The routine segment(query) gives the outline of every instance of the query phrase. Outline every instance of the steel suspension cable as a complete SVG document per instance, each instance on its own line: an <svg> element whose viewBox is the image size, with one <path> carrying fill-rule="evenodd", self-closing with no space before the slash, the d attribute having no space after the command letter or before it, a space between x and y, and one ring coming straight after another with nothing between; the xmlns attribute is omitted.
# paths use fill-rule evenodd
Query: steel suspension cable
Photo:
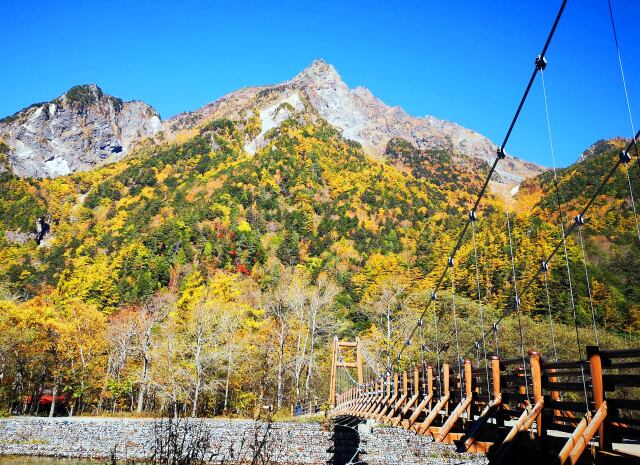
<svg viewBox="0 0 640 465"><path fill-rule="evenodd" d="M499 356L499 351L498 332L498 323L494 323L492 326L493 333L494 335L495 349L495 354L498 358Z"/></svg>
<svg viewBox="0 0 640 465"><path fill-rule="evenodd" d="M589 199L589 200L578 215L584 217L594 202L602 192L615 172L623 162L628 160L622 157L625 153L628 157L628 152L640 137L640 130L635 135L633 139L622 152L610 170L604 177L596 190ZM520 292L520 296L523 296L540 277L540 275L543 271L543 266L529 279ZM548 265L564 244L564 240L560 239L555 245L551 252L542 263ZM511 314L514 308L507 308L494 324L494 328L506 317ZM572 222L569 226L565 228L565 237L568 237L576 229L576 223Z"/></svg>
<svg viewBox="0 0 640 465"><path fill-rule="evenodd" d="M552 335L552 343L554 355L554 360L558 362L558 356L556 340L551 305L547 274L548 274L548 269L545 269L543 274L545 287L546 297L549 318L551 337Z"/></svg>
<svg viewBox="0 0 640 465"><path fill-rule="evenodd" d="M343 366L344 371L352 383L356 386L361 386L361 384L356 380L353 377L346 367ZM340 347L338 345L338 359L343 365L345 362L345 360L343 355L342 355Z"/></svg>
<svg viewBox="0 0 640 465"><path fill-rule="evenodd" d="M612 9L611 0L607 0L612 31L616 49L619 67L626 101L628 114L632 133L633 135L635 131L633 120L631 108L624 71L621 55L620 49L614 17ZM635 142L636 152L639 156L638 146L637 142ZM639 157L638 162L640 168L640 159Z"/></svg>
<svg viewBox="0 0 640 465"><path fill-rule="evenodd" d="M624 92L631 131L633 135L635 131L630 102L626 82L621 54L614 17L612 9L611 0L607 0L610 20L618 61L619 68ZM638 238L640 241L640 227L637 214L630 175L627 168L626 173L631 201ZM640 169L640 152L638 148L637 137L633 139L636 150L636 159Z"/></svg>
<svg viewBox="0 0 640 465"><path fill-rule="evenodd" d="M635 203L632 185L631 180L629 173L629 167L627 164L625 169L628 186L630 194L630 197L635 224L636 228L636 233L640 242L640 227L637 213ZM639 162L640 164L640 158L638 158Z"/></svg>
<svg viewBox="0 0 640 465"><path fill-rule="evenodd" d="M419 347L421 363L421 368L423 372L426 368L425 361L425 344L424 339L423 322L421 318L418 322L419 326Z"/></svg>
<svg viewBox="0 0 640 465"><path fill-rule="evenodd" d="M436 363L438 375L438 379L439 397L442 398L442 386L441 374L440 351L439 337L438 324L439 319L437 313L437 309L438 308L434 307L434 319L435 337L435 341ZM433 299L435 299L435 294L433 294ZM439 306L441 307L441 303Z"/></svg>
<svg viewBox="0 0 640 465"><path fill-rule="evenodd" d="M371 362L368 356L368 355L367 351L363 348L361 350L364 356L367 363L375 377L379 379L380 375L378 371Z"/></svg>
<svg viewBox="0 0 640 465"><path fill-rule="evenodd" d="M599 340L595 312L593 302L592 292L591 287L587 264L587 260L583 237L582 231L583 225L581 224L578 226L579 240L581 247L583 262L585 277L588 293L590 307L592 319L593 328L596 345L599 346Z"/></svg>
<svg viewBox="0 0 640 465"><path fill-rule="evenodd" d="M552 155L553 179L556 200L556 204L559 216L559 220L561 228L562 240L568 283L570 294L570 300L576 336L576 342L578 349L579 359L582 360L582 353L575 301L568 250L566 239L565 222L561 199L560 195L555 156L551 127L549 109L547 91L544 76L544 72L541 72L541 82L542 84L546 118L551 155ZM586 379L583 366L581 364L581 376L587 410L589 412L586 383ZM548 269L549 259L542 265ZM581 215L575 218L583 218ZM578 223L574 222L573 227Z"/></svg>
<svg viewBox="0 0 640 465"><path fill-rule="evenodd" d="M461 359L460 354L459 341L458 322L455 299L455 274L454 272L455 264L453 259L450 259L449 266L451 284L452 296L451 304L452 304L453 317L455 333L456 352L457 358L458 372L460 379L460 386L461 400L463 397L463 377Z"/></svg>
<svg viewBox="0 0 640 465"><path fill-rule="evenodd" d="M527 99L536 76L541 69L542 64L545 60L545 56L565 8L568 0L563 0L550 31L547 37L541 52L535 59L533 71L505 136L502 143L497 150L497 155L486 177L483 185L478 195L471 211L476 212L481 201L485 194L490 181L496 169L499 162L506 157L505 149L509 140L514 127L519 118L522 109ZM461 231L449 257L454 258L462 243L472 219L468 219L465 223ZM437 293L443 283L447 272L447 268L445 268L440 275L434 287L434 293ZM396 365L409 344L406 341L401 348L395 360ZM432 304L430 300L425 307L420 317L424 317ZM407 340L410 341L417 329L417 324L415 324Z"/></svg>
<svg viewBox="0 0 640 465"><path fill-rule="evenodd" d="M517 276L514 253L511 229L511 224L509 211L509 207L507 202L507 198L505 195L505 208L507 223L508 238L512 273L515 298L515 303L517 312L521 354L523 366L525 385L527 400L530 404L528 377L526 371L525 347L524 340L524 335L521 314L520 308L521 304L520 298L518 293Z"/></svg>
<svg viewBox="0 0 640 465"><path fill-rule="evenodd" d="M490 400L492 395L492 391L490 387L489 368L485 337L484 334L485 330L484 321L484 307L482 303L481 289L479 272L477 248L475 233L475 217L472 220L472 233L476 279L478 298L478 302L480 314L482 338L482 346L484 357L484 362L487 386L487 391Z"/></svg>

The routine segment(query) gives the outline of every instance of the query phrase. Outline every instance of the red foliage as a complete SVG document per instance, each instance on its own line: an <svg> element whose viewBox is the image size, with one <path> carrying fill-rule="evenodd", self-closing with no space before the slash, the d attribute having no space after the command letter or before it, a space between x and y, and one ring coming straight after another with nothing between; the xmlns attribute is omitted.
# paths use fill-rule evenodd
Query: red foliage
<svg viewBox="0 0 640 465"><path fill-rule="evenodd" d="M244 264L240 263L236 266L236 272L242 273L244 275L250 275L251 272L250 271Z"/></svg>

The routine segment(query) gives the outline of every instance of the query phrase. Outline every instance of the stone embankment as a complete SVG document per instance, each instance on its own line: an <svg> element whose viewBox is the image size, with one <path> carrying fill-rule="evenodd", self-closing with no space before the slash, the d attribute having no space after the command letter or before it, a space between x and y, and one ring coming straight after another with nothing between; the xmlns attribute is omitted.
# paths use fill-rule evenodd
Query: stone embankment
<svg viewBox="0 0 640 465"><path fill-rule="evenodd" d="M276 422L270 424L245 420L205 419L189 421L196 425L191 434L204 435L209 446L207 456L213 464L228 464L250 462L258 449L263 460L267 458L269 463L305 465L335 463L344 463L341 458L354 454L360 447L359 460L370 465L471 463L487 463L483 456L459 455L449 446L437 446L428 439L401 429L384 427L362 428L359 432L349 428L340 428L335 434L322 423ZM17 417L0 420L0 455L28 455L79 458L109 459L114 451L118 459L145 460L152 454L163 429L159 420L143 419L89 418L52 418Z"/></svg>

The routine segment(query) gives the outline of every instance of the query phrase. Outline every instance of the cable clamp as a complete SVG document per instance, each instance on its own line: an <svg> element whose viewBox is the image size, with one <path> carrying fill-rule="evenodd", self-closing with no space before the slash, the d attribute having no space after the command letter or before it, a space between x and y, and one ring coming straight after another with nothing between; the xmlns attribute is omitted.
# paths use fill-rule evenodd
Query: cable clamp
<svg viewBox="0 0 640 465"><path fill-rule="evenodd" d="M455 258L452 257L448 258L448 259L447 263L449 267L453 267L454 265L454 259Z"/></svg>
<svg viewBox="0 0 640 465"><path fill-rule="evenodd" d="M516 306L519 307L521 306L521 300L519 296L518 295L515 299Z"/></svg>
<svg viewBox="0 0 640 465"><path fill-rule="evenodd" d="M417 324L420 328L421 327L423 326L423 322L422 318L419 318Z"/></svg>
<svg viewBox="0 0 640 465"><path fill-rule="evenodd" d="M625 150L621 150L620 155L619 153L620 161L624 164L626 164L630 162L631 161L631 157L629 153Z"/></svg>
<svg viewBox="0 0 640 465"><path fill-rule="evenodd" d="M504 150L502 147L498 147L496 152L497 154L498 159L500 160L504 159L506 155L505 154Z"/></svg>
<svg viewBox="0 0 640 465"><path fill-rule="evenodd" d="M469 213L469 219L471 222L475 222L477 220L477 216L475 210L471 210Z"/></svg>
<svg viewBox="0 0 640 465"><path fill-rule="evenodd" d="M575 217L575 224L578 226L582 226L586 223L585 222L583 215L579 214Z"/></svg>
<svg viewBox="0 0 640 465"><path fill-rule="evenodd" d="M496 332L498 331L498 323L493 323L492 328L493 326L493 331Z"/></svg>
<svg viewBox="0 0 640 465"><path fill-rule="evenodd" d="M543 272L547 272L549 270L549 266L547 262L546 261L542 261L541 264L541 269Z"/></svg>
<svg viewBox="0 0 640 465"><path fill-rule="evenodd" d="M412 341L410 337L406 342L405 344L406 346L410 346L412 343Z"/></svg>
<svg viewBox="0 0 640 465"><path fill-rule="evenodd" d="M437 300L437 295L435 291L433 292L432 292L431 296L431 300L435 300L433 301Z"/></svg>
<svg viewBox="0 0 640 465"><path fill-rule="evenodd" d="M476 349L479 349L480 347L480 343L477 341L476 340L474 344Z"/></svg>
<svg viewBox="0 0 640 465"><path fill-rule="evenodd" d="M534 62L537 70L542 70L542 71L546 69L547 63L546 58L539 55L538 55L535 60Z"/></svg>

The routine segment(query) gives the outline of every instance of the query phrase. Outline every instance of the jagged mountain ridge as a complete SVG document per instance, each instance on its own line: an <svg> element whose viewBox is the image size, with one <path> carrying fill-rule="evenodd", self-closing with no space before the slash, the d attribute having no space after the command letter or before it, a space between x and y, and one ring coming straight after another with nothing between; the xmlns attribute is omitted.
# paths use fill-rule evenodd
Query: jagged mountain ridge
<svg viewBox="0 0 640 465"><path fill-rule="evenodd" d="M155 110L141 101L125 101L106 94L95 84L76 86L52 101L32 105L0 121L0 136L10 148L8 160L15 174L22 177L56 177L79 171L85 171L123 159L137 141L148 136L153 136L162 129L160 118Z"/></svg>
<svg viewBox="0 0 640 465"><path fill-rule="evenodd" d="M95 85L76 86L53 101L34 105L0 121L0 137L10 146L9 162L15 174L22 177L55 177L79 171L86 171L124 158L137 142L147 137L153 137L161 131L171 140L181 134L196 134L199 127L212 120L223 117L236 121L246 121L256 113L260 120L260 132L245 144L245 150L251 154L266 144L265 134L294 113L299 113L312 120L323 119L342 132L343 137L359 142L368 154L378 158L386 157L387 144L393 139L404 139L418 151L441 150L451 152L453 162L475 167L478 161L492 163L495 157L496 145L481 134L454 123L429 116L422 118L409 115L401 107L389 107L364 87L349 88L333 66L321 60L317 60L292 79L279 84L244 88L226 95L198 110L177 115L161 123L159 115L148 105L139 101L126 102L105 94ZM508 185L517 184L545 170L541 166L510 156L498 166L494 181Z"/></svg>
<svg viewBox="0 0 640 465"><path fill-rule="evenodd" d="M193 128L215 118L226 117L232 119L247 118L255 108L259 108L264 132L265 122L270 126L279 119L277 113L282 111L281 104L286 103L298 111L304 110L324 119L342 132L343 137L359 142L370 155L383 157L389 140L399 138L406 140L419 150L446 150L454 153L458 161L466 162L470 157L492 163L495 158L497 146L487 138L476 132L454 123L429 116L422 118L409 115L401 107L390 107L376 97L365 87L348 88L333 66L321 60L317 60L291 80L275 85L244 88L223 97L195 111L177 115L163 123L167 132L172 135ZM497 181L507 184L516 184L543 171L544 167L510 156L497 169Z"/></svg>

